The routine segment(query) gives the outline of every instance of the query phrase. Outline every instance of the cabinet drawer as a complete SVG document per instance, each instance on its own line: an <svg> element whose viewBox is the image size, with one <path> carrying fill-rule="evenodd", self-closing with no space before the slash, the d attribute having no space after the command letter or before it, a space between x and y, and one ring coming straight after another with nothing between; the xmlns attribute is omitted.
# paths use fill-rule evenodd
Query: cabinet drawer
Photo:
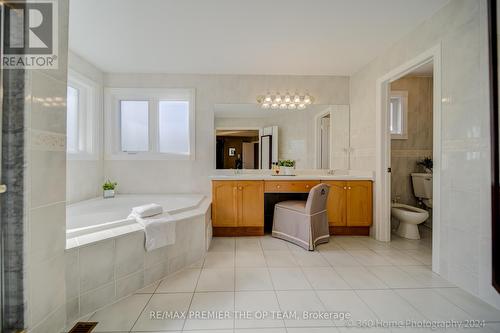
<svg viewBox="0 0 500 333"><path fill-rule="evenodd" d="M294 192L299 193L308 193L312 187L319 184L319 181L291 181L286 180L282 181L265 181L265 193L292 193Z"/></svg>

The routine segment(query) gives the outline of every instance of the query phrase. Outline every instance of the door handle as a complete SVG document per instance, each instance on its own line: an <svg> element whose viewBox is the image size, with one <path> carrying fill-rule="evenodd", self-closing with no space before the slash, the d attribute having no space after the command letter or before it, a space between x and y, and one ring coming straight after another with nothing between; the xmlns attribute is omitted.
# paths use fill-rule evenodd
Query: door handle
<svg viewBox="0 0 500 333"><path fill-rule="evenodd" d="M0 194L3 193L5 193L7 190L7 185L3 184L1 184L0 187Z"/></svg>

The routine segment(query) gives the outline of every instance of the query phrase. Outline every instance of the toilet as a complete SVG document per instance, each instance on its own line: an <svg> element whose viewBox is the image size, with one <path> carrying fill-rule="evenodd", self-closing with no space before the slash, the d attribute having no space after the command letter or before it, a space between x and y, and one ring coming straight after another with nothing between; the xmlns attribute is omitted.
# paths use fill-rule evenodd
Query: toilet
<svg viewBox="0 0 500 333"><path fill-rule="evenodd" d="M424 222L429 218L429 213L427 210L412 206L399 203L393 203L391 209L391 215L400 222L395 234L408 239L420 239L418 227L419 224ZM422 204L429 208L432 208L432 174L422 173L411 173L414 194Z"/></svg>

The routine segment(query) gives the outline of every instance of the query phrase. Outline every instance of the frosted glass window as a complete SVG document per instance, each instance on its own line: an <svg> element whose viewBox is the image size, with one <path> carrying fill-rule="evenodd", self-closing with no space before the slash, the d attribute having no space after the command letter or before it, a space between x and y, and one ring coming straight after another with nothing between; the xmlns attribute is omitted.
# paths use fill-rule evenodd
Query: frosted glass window
<svg viewBox="0 0 500 333"><path fill-rule="evenodd" d="M149 116L148 101L142 101L122 100L120 103L120 116L121 150L124 152L143 152L149 150L149 134L148 130L149 126Z"/></svg>
<svg viewBox="0 0 500 333"><path fill-rule="evenodd" d="M391 97L390 100L390 130L391 134L397 134L401 135L402 133L402 98L400 97Z"/></svg>
<svg viewBox="0 0 500 333"><path fill-rule="evenodd" d="M67 153L76 153L80 150L79 147L79 90L68 85L67 90Z"/></svg>
<svg viewBox="0 0 500 333"><path fill-rule="evenodd" d="M159 101L159 151L163 153L189 154L189 101Z"/></svg>

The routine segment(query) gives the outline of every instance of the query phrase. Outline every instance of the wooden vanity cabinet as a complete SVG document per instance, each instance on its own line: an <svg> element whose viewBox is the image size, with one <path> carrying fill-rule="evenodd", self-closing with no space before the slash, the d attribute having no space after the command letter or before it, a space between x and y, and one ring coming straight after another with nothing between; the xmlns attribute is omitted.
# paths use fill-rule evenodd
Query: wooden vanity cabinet
<svg viewBox="0 0 500 333"><path fill-rule="evenodd" d="M221 180L212 182L212 223L214 236L264 235L264 181L237 181Z"/></svg>
<svg viewBox="0 0 500 333"><path fill-rule="evenodd" d="M321 181L331 186L327 206L327 210L331 234L351 234L365 235L369 234L369 228L372 224L372 181Z"/></svg>

